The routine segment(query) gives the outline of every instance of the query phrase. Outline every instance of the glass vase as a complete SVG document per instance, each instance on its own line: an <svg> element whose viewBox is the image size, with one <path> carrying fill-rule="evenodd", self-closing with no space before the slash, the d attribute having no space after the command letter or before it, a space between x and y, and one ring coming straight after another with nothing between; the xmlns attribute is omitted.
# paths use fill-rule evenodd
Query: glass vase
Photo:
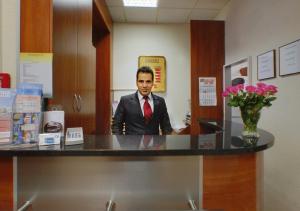
<svg viewBox="0 0 300 211"><path fill-rule="evenodd" d="M243 130L242 135L244 140L246 144L248 144L252 145L257 143L259 136L259 135L257 131L257 125L260 118L261 110L261 108L259 108L256 106L246 106L244 107L240 107L241 115L243 122L244 127Z"/></svg>

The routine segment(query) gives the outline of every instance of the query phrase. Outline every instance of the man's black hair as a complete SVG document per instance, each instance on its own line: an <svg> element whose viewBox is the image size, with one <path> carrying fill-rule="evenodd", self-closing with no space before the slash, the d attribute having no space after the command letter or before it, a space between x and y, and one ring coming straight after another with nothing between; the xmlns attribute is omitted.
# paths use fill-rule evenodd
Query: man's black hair
<svg viewBox="0 0 300 211"><path fill-rule="evenodd" d="M154 81L154 74L152 69L148 66L144 66L140 67L137 71L136 76L136 80L138 80L138 77L139 73L147 73L151 74L152 78L152 81Z"/></svg>

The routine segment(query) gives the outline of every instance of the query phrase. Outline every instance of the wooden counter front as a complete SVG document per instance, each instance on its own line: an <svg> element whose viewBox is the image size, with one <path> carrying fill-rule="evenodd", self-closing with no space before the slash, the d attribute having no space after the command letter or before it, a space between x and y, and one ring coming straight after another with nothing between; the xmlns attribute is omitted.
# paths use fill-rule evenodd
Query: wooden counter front
<svg viewBox="0 0 300 211"><path fill-rule="evenodd" d="M3 211L9 211L13 210L13 158L11 157L0 157L0 210Z"/></svg>

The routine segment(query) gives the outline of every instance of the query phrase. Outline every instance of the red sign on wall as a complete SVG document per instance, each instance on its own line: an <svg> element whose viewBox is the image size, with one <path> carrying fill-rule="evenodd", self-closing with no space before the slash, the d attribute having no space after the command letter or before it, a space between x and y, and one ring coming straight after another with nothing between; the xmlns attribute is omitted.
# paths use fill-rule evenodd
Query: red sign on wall
<svg viewBox="0 0 300 211"><path fill-rule="evenodd" d="M0 87L3 88L10 88L10 75L7 73L0 73Z"/></svg>

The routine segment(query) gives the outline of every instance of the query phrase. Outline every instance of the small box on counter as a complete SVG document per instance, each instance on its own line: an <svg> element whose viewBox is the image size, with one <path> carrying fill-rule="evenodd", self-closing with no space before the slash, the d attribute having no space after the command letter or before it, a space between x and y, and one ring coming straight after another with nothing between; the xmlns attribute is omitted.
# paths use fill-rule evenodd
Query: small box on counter
<svg viewBox="0 0 300 211"><path fill-rule="evenodd" d="M60 133L62 138L63 136L64 138L64 111L46 111L48 112L44 112L43 127L43 132L46 133Z"/></svg>

